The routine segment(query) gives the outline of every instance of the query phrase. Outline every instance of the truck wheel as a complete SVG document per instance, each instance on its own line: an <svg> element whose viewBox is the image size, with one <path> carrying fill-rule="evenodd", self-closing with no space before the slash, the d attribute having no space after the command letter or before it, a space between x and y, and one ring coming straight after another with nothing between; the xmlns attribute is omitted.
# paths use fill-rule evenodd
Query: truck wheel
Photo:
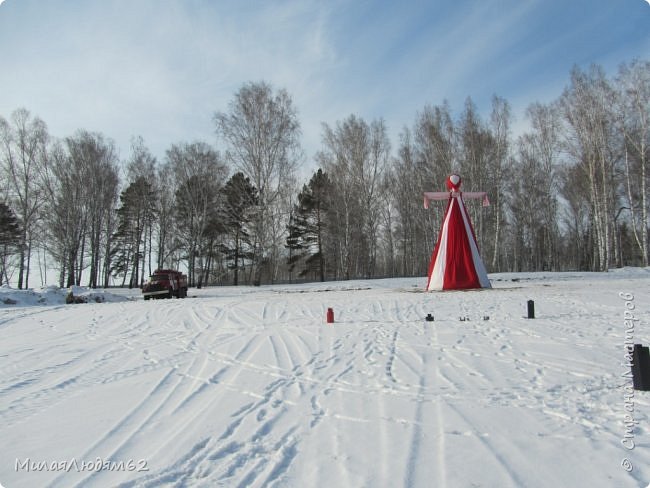
<svg viewBox="0 0 650 488"><path fill-rule="evenodd" d="M144 296L144 300L146 301L150 299L150 296Z"/></svg>

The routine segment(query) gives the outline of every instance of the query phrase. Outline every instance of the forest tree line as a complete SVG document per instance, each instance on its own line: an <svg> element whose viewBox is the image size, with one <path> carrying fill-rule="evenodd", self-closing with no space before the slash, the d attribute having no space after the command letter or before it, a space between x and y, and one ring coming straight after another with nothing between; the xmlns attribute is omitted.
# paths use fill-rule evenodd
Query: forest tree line
<svg viewBox="0 0 650 488"><path fill-rule="evenodd" d="M552 270L604 270L625 265L648 266L648 159L650 155L650 61L637 60L622 64L615 76L608 77L600 66L573 69L564 92L550 104L532 103L526 111L528 131L513 137L511 107L505 99L494 95L489 116L481 117L470 97L456 117L448 103L424 106L393 147L384 119L366 120L353 114L332 124L323 122L321 147L315 157L316 170L306 182L298 182L298 168L304 161L299 116L289 93L261 81L243 84L226 109L212 116L219 148L202 141L173 143L160 162L151 153L141 137L134 137L129 158L121 162L113 141L103 134L81 130L60 140L49 135L46 123L23 107L0 119L0 282L28 288L36 270L43 281L58 281L60 286L140 286L156 268L178 268L188 271L190 286L270 283L289 280L320 280L424 275L440 226L445 204L423 209L422 192L441 190L449 173L460 173L465 191L487 191L492 206L484 207L467 202L483 259L489 272Z"/></svg>

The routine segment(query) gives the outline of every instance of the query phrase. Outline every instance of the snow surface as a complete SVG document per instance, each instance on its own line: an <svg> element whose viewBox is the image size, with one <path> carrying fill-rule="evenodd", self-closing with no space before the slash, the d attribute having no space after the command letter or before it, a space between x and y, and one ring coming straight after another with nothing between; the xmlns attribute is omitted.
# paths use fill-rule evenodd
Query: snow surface
<svg viewBox="0 0 650 488"><path fill-rule="evenodd" d="M191 289L189 299L143 301L135 289L102 292L105 303L64 305L66 290L0 291L0 484L7 488L120 486L124 487L267 486L316 487L646 487L650 479L650 393L637 391L626 402L625 332L641 343L650 343L650 268L601 273L492 274L492 290L424 293L425 278L276 286ZM534 299L537 319L526 319L526 301ZM635 315L634 330L625 329L625 310ZM334 308L335 324L324 323L328 306ZM630 473L621 466L625 458L634 466ZM434 323L423 320L431 312Z"/></svg>

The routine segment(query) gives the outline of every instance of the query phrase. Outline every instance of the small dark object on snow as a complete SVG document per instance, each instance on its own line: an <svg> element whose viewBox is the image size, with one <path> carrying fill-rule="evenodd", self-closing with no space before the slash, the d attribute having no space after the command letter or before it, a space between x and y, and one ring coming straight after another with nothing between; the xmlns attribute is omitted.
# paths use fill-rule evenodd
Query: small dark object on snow
<svg viewBox="0 0 650 488"><path fill-rule="evenodd" d="M633 355L633 360L631 368L633 377L633 383L634 389L644 391L650 391L650 357L649 348L645 347L640 344L634 344Z"/></svg>
<svg viewBox="0 0 650 488"><path fill-rule="evenodd" d="M66 296L66 304L76 304L87 303L87 298L82 296L75 296L71 290Z"/></svg>
<svg viewBox="0 0 650 488"><path fill-rule="evenodd" d="M527 305L528 319L534 319L535 317L534 305L534 301L532 300L528 300Z"/></svg>
<svg viewBox="0 0 650 488"><path fill-rule="evenodd" d="M425 318L425 320L429 322L433 322L434 321L434 317L429 313Z"/></svg>
<svg viewBox="0 0 650 488"><path fill-rule="evenodd" d="M483 317L484 322L485 321L489 321L490 319L490 317L486 315Z"/></svg>
<svg viewBox="0 0 650 488"><path fill-rule="evenodd" d="M326 322L329 323L334 323L334 314L333 307L332 309L331 307L327 309L326 316Z"/></svg>
<svg viewBox="0 0 650 488"><path fill-rule="evenodd" d="M463 316L459 317L459 320L463 322L467 321L471 321L470 320L468 316Z"/></svg>

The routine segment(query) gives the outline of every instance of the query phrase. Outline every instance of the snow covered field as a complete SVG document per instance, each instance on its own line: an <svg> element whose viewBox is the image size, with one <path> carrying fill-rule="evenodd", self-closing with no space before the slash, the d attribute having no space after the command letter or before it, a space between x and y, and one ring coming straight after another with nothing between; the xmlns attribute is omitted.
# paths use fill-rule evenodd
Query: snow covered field
<svg viewBox="0 0 650 488"><path fill-rule="evenodd" d="M37 487L289 486L294 487L646 487L650 481L650 392L637 392L626 400L625 332L639 343L650 344L650 269L628 269L607 273L491 274L493 290L424 293L425 278L190 290L190 299L143 301L133 289L104 293L105 303L64 305L54 288L27 295L3 288L0 293L0 485L6 488ZM526 301L535 300L537 319L526 320ZM633 308L634 330L626 330L624 313ZM326 307L334 308L336 323L325 324ZM623 468L624 458L633 466L630 473ZM423 320L431 312L435 322Z"/></svg>

